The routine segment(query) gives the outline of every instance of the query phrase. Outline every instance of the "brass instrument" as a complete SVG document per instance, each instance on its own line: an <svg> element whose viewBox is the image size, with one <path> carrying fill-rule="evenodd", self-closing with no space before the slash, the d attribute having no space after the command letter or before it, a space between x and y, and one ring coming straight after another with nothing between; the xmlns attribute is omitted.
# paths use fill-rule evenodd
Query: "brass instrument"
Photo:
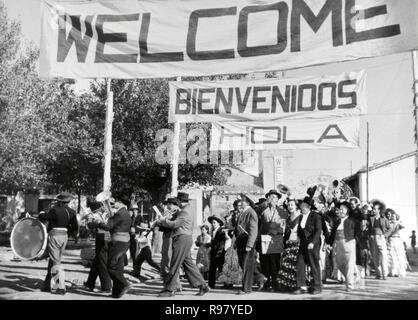
<svg viewBox="0 0 418 320"><path fill-rule="evenodd" d="M107 223L108 219L112 216L113 216L113 210L111 204L111 199L112 199L110 191L103 191L96 196L95 200L102 203L102 207L97 209L89 215L93 215L93 218L102 222Z"/></svg>

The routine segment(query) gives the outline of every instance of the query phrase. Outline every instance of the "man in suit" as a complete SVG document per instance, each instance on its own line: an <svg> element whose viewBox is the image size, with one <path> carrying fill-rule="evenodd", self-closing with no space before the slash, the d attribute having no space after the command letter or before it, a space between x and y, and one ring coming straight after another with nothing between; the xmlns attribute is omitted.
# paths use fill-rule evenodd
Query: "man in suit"
<svg viewBox="0 0 418 320"><path fill-rule="evenodd" d="M385 208L385 204L378 200L374 200L376 201L372 201L372 207L373 209L372 214L369 218L370 246L373 263L376 270L376 279L381 279L386 280L388 273L388 256L386 239L389 235L391 230L390 224L388 220L384 215Z"/></svg>
<svg viewBox="0 0 418 320"><path fill-rule="evenodd" d="M68 241L68 233L75 233L78 229L78 224L76 212L68 207L68 203L73 199L72 195L66 192L63 192L56 197L57 203L48 213L40 214L39 217L40 220L48 221L48 238L47 247L49 258L47 273L42 291L47 292L51 292L51 284L51 278L57 279L57 285L58 287L54 293L62 295L66 295L65 278L65 274L61 262L62 256Z"/></svg>
<svg viewBox="0 0 418 320"><path fill-rule="evenodd" d="M216 277L216 271L222 272L222 270L225 258L225 242L226 238L225 233L227 231L221 228L224 224L223 220L219 217L214 215L207 218L209 222L212 226L212 239L210 245L210 255L209 276L209 280L208 284L211 289L215 289Z"/></svg>
<svg viewBox="0 0 418 320"><path fill-rule="evenodd" d="M192 259L191 254L191 248L193 244L192 231L192 219L189 207L189 195L186 193L179 192L177 198L169 198L167 201L167 206L170 211L175 210L178 212L173 221L166 218L161 217L158 222L157 225L171 229L172 247L172 252L170 270L165 281L165 285L163 290L157 297L171 297L175 295L175 292L178 285L177 281L179 274L181 265L192 287L199 287L198 296L202 296L210 291L206 283L198 268Z"/></svg>
<svg viewBox="0 0 418 320"><path fill-rule="evenodd" d="M300 294L305 292L300 288L306 285L306 266L309 266L311 270L313 281L312 285L309 289L309 292L313 294L317 294L321 293L321 273L319 261L319 254L321 243L322 221L320 215L313 211L314 201L311 197L305 197L301 204L302 217L299 224L297 232L300 239L300 244L296 267L297 269L297 290L293 293Z"/></svg>
<svg viewBox="0 0 418 320"><path fill-rule="evenodd" d="M280 261L281 255L284 249L283 237L286 223L287 213L284 209L278 206L278 202L282 195L277 190L271 190L266 194L267 202L260 208L259 223L259 235L258 237L261 269L263 274L267 277L267 281L264 284L264 289L268 289L272 286L274 290L278 291L279 286L277 282L277 277L280 266ZM263 235L271 237L272 241L266 251L262 253L261 243L261 239Z"/></svg>
<svg viewBox="0 0 418 320"><path fill-rule="evenodd" d="M241 195L242 200L241 200L243 211L238 217L237 224L235 228L236 240L235 244L237 249L239 264L243 272L242 281L242 290L237 294L247 294L251 293L256 263L256 255L255 244L258 233L258 217L256 213L250 205L251 201L248 197Z"/></svg>

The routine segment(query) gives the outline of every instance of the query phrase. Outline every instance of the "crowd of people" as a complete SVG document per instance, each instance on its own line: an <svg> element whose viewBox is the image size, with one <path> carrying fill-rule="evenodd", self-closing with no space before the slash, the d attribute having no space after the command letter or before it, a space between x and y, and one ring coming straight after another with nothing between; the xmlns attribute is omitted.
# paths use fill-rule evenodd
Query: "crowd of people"
<svg viewBox="0 0 418 320"><path fill-rule="evenodd" d="M304 199L295 199L285 190L271 190L256 203L243 193L234 201L232 210L224 216L211 215L201 227L201 234L193 241L193 220L189 202L189 194L181 192L165 201L163 211L153 223L138 214L138 208L123 197L112 197L109 202L113 212L107 220L90 218L87 225L96 231L95 256L85 286L88 290L95 291L96 278L100 278L101 290L110 293L113 298L120 298L132 288L124 273L127 262L126 252L130 251L133 262L132 276L140 278L142 264L146 262L161 274L164 286L158 297L171 297L182 290L180 272L184 273L193 288L199 288L197 295L202 296L220 284L222 289L239 288L238 294L250 294L254 288L264 291L319 294L323 288L323 284L332 279L345 284L347 292L355 289L363 277L372 276L383 281L390 277L404 277L409 264L405 246L399 232L404 228L397 213L378 199L365 204L355 197L345 199L340 196L328 197L314 186L308 189ZM41 218L49 220L48 250L50 259L44 290L65 294L65 275L60 261L67 241L67 231L77 229L76 213L67 206L71 196L63 193L57 199L59 204ZM158 230L162 233L161 264L156 263L153 259L151 248L151 233ZM196 260L192 259L191 253L193 242L198 248ZM415 252L415 230L411 236L411 244Z"/></svg>
<svg viewBox="0 0 418 320"><path fill-rule="evenodd" d="M363 203L356 197L344 198L340 196L328 197L321 191L317 197L317 187L307 189L307 196L299 200L292 197L287 193L271 190L255 204L244 194L232 204L234 209L225 216L210 216L207 221L212 225L211 232L206 224L201 227L202 233L195 242L199 249L196 262L203 274L208 273L208 283L210 288L215 288L215 279L226 289L237 285L242 285L240 294L249 294L252 290L254 284L258 290L283 292L320 294L325 282L344 283L347 291L354 290L367 275L386 281L387 277L404 277L409 266L405 245L400 236L400 231L404 228L398 214L379 200L373 200L368 203ZM411 247L415 248L415 230L411 236Z"/></svg>

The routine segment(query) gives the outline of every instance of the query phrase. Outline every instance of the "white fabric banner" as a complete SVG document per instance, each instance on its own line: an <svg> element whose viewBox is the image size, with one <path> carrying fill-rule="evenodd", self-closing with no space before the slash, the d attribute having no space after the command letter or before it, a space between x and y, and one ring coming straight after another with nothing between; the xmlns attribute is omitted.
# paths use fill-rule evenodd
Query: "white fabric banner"
<svg viewBox="0 0 418 320"><path fill-rule="evenodd" d="M418 48L418 1L414 0L231 0L165 0L112 0L92 1L82 0L70 1L44 0L41 4L42 17L40 71L40 77L91 78L103 77L120 78L140 78L211 75L216 74L247 73L289 69L403 52Z"/></svg>
<svg viewBox="0 0 418 320"><path fill-rule="evenodd" d="M248 150L309 149L348 148L359 148L360 124L360 117L355 116L353 117L327 118L309 119L287 119L282 121L258 122L228 122L212 123L211 140L210 150Z"/></svg>
<svg viewBox="0 0 418 320"><path fill-rule="evenodd" d="M169 83L170 92L169 113L169 122L215 122L244 120L255 121L267 121L288 118L298 118L348 116L364 114L367 112L366 78L364 70L359 72L344 73L336 76L309 77L289 79L270 79L200 82L189 82L173 81Z"/></svg>

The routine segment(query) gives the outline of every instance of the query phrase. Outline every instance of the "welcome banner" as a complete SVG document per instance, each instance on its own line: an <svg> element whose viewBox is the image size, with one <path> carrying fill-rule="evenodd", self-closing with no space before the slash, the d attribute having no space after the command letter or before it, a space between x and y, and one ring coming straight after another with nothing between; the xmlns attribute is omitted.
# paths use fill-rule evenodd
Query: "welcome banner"
<svg viewBox="0 0 418 320"><path fill-rule="evenodd" d="M210 75L214 74L247 73L289 69L396 53L418 49L418 0L292 0L273 1L263 0L169 0L148 0L56 1L44 0L41 5L42 16L40 77L91 78L103 77L120 78L136 78Z"/></svg>
<svg viewBox="0 0 418 320"><path fill-rule="evenodd" d="M367 110L365 81L366 77L364 71L345 73L335 76L309 77L289 79L273 79L197 82L186 82L176 81L170 82L169 122L215 122L245 120L254 121L267 121L285 118L298 118L348 116L365 114Z"/></svg>
<svg viewBox="0 0 418 320"><path fill-rule="evenodd" d="M224 151L233 150L247 150L310 149L347 148L359 148L360 124L360 117L356 117L315 119L289 119L282 121L258 122L226 122L212 123L211 140L210 150L220 150Z"/></svg>

